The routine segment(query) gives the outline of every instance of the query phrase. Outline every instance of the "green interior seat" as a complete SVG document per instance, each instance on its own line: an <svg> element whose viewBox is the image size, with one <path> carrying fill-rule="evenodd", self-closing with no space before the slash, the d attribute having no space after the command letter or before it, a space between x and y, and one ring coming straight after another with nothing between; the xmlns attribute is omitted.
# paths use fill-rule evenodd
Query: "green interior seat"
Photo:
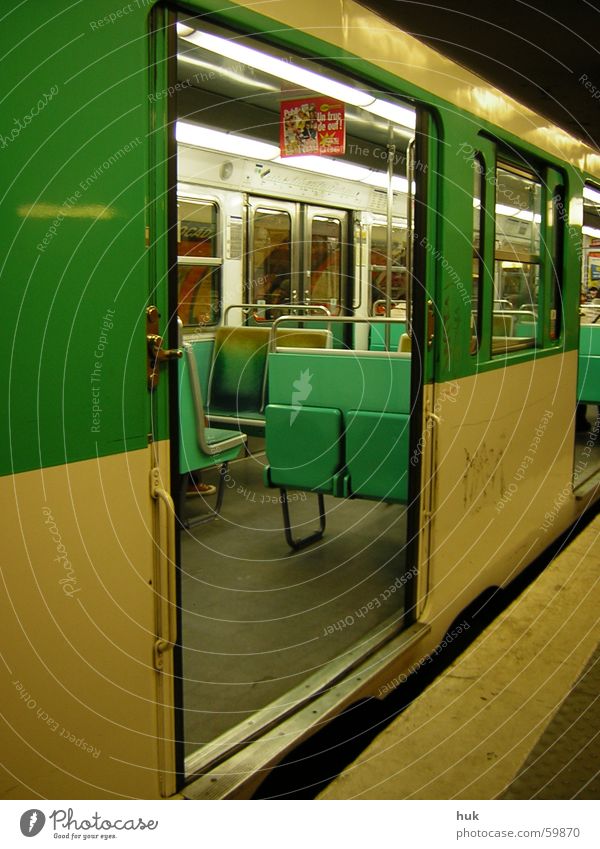
<svg viewBox="0 0 600 849"><path fill-rule="evenodd" d="M600 403L600 325L580 325L580 341L578 365L578 389L577 398L580 403Z"/></svg>
<svg viewBox="0 0 600 849"><path fill-rule="evenodd" d="M335 408L277 405L269 404L266 410L266 448L269 464L266 474L267 485L296 489L326 492L334 492L336 477L343 467L343 418L340 410Z"/></svg>
<svg viewBox="0 0 600 849"><path fill-rule="evenodd" d="M220 465L239 456L245 439L245 434L233 435L231 431L219 428L205 427L199 382L197 382L197 389L200 400L200 419L194 399L192 383L199 377L194 363L190 369L190 346L184 346L184 356L178 361L179 375L179 409L180 417L179 440L179 470L182 475L194 471ZM202 441L212 449L217 449L215 453L210 450L206 452L202 446Z"/></svg>
<svg viewBox="0 0 600 849"><path fill-rule="evenodd" d="M209 382L209 401L207 405L208 416L216 415L215 411L219 410L233 417L240 415L238 411L252 411L260 414L264 407L266 368L269 338L269 328L239 327L219 327L216 332L213 358Z"/></svg>
<svg viewBox="0 0 600 849"><path fill-rule="evenodd" d="M406 502L408 497L408 472L409 426L410 420L408 415L357 411L352 411L345 417L345 459L347 475L344 494L397 502Z"/></svg>

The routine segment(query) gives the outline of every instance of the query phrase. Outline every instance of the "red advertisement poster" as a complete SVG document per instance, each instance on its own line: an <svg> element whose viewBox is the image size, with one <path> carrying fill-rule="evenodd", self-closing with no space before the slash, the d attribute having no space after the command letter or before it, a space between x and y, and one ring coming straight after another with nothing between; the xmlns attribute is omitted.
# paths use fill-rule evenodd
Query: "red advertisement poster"
<svg viewBox="0 0 600 849"><path fill-rule="evenodd" d="M345 109L344 104L325 97L282 101L280 108L280 151L282 157L302 155L343 155L345 151Z"/></svg>

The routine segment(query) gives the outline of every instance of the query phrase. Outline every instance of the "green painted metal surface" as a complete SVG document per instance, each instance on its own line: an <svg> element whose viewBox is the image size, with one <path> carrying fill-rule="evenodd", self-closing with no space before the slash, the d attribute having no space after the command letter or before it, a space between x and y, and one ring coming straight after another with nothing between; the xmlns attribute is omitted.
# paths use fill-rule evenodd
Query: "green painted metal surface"
<svg viewBox="0 0 600 849"><path fill-rule="evenodd" d="M334 407L344 412L352 410L370 410L409 414L410 409L410 355L401 356L340 354L331 351L320 354L295 354L279 353L269 355L269 403L274 404L309 405L313 407Z"/></svg>
<svg viewBox="0 0 600 849"><path fill-rule="evenodd" d="M386 501L406 502L408 497L409 416L359 411L351 411L345 418L345 458L349 481L349 494Z"/></svg>
<svg viewBox="0 0 600 849"><path fill-rule="evenodd" d="M149 193L155 182L149 175L150 83L148 69L148 8L141 7L110 25L101 20L115 9L109 0L77 5L51 0L42 4L26 3L13 7L1 26L2 83L0 223L4 241L0 269L4 322L0 394L5 412L0 421L0 473L28 470L147 446L151 426L150 405L145 373L145 307L149 299L152 275L145 238ZM165 436L164 390L158 407L163 409L157 436ZM157 298L165 314L164 284Z"/></svg>
<svg viewBox="0 0 600 849"><path fill-rule="evenodd" d="M0 392L5 412L0 424L0 473L17 472L145 447L151 429L158 440L169 435L166 379L151 402L145 381L145 305L156 302L163 316L161 331L167 333L167 97L163 96L167 85L166 34L150 35L150 5L130 4L117 16L111 0L72 5L59 0L39 4L24 3L11 9L0 30L4 106L0 123L0 225L4 240L0 272L4 322ZM432 113L432 135L429 141L427 227L417 248L425 254L425 298L431 298L436 314L435 345L424 353L424 380L446 380L576 348L581 229L568 225L565 241L563 306L566 314L561 337L553 342L544 323L538 334L545 347L495 358L484 347L474 356L470 349L472 171L468 151L486 148L492 169L497 145L553 166L548 190L559 177L566 186L566 208L581 191L583 175L529 144L496 128L336 47L231 4L190 0L186 7L233 28L262 33L274 43L322 59L378 89L421 101ZM488 262L493 253L493 231L486 236ZM543 259L544 280L548 276L547 255ZM483 320L489 338L491 317Z"/></svg>
<svg viewBox="0 0 600 849"><path fill-rule="evenodd" d="M343 447L342 436L343 418L340 409L322 407L296 406L269 404L266 409L266 449L269 462L268 479L272 486L329 492L333 490L334 476L343 466Z"/></svg>
<svg viewBox="0 0 600 849"><path fill-rule="evenodd" d="M578 401L584 403L600 403L600 325L581 325L580 349L578 363Z"/></svg>
<svg viewBox="0 0 600 849"><path fill-rule="evenodd" d="M374 324L369 326L369 350L382 352L386 350L385 339L385 326L381 324ZM390 330L390 351L397 351L399 346L401 336L406 332L406 324L402 322L400 323L391 325Z"/></svg>

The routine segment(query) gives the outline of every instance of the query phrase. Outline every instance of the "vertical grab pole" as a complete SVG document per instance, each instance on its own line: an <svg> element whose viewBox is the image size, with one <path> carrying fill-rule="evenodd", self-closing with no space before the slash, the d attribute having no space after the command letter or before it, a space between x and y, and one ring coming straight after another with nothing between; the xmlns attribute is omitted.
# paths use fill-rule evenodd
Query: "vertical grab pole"
<svg viewBox="0 0 600 849"><path fill-rule="evenodd" d="M407 235L406 254L407 276L406 299L406 310L407 332L408 336L412 338L412 293L413 271L413 237L414 225L413 220L414 216L413 207L414 198L413 195L415 138L413 136L408 143L406 160L407 164Z"/></svg>
<svg viewBox="0 0 600 849"><path fill-rule="evenodd" d="M387 147L388 154L387 169L387 224L386 257L386 317L390 318L391 312L391 294L392 272L392 251L393 247L392 232L393 206L393 190L392 183L396 146L391 142ZM389 324L385 325L385 347L386 351L390 351L390 337L391 329ZM393 129L390 123L390 137L393 138Z"/></svg>

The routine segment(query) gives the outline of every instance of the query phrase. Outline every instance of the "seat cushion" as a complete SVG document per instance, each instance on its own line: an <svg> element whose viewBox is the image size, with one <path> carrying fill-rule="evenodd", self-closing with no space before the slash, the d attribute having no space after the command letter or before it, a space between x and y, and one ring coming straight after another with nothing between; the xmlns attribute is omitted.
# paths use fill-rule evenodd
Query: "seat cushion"
<svg viewBox="0 0 600 849"><path fill-rule="evenodd" d="M269 482L274 486L328 492L332 492L334 475L341 470L343 463L343 418L340 410L331 408L314 408L298 405L268 405L266 409L266 451L269 464Z"/></svg>
<svg viewBox="0 0 600 849"><path fill-rule="evenodd" d="M406 502L408 493L409 415L358 411L350 411L346 418L346 466L349 477L350 494L387 501Z"/></svg>

